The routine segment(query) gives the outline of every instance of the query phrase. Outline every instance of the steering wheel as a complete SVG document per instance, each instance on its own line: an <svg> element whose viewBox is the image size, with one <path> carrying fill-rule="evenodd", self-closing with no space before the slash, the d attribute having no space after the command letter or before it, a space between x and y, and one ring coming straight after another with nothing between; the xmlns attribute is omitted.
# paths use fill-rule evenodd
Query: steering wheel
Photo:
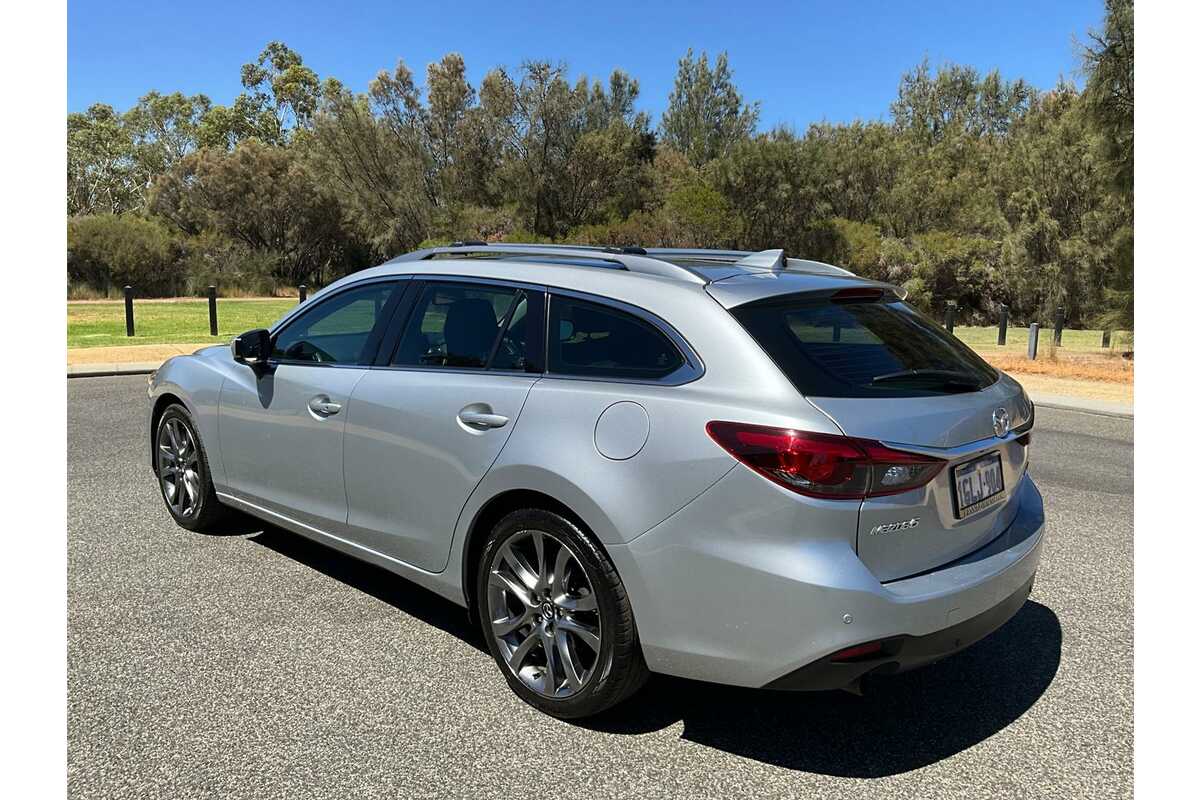
<svg viewBox="0 0 1200 800"><path fill-rule="evenodd" d="M288 359L303 361L310 361L318 363L335 363L336 359L331 354L312 343L305 340L299 340L289 347L285 353Z"/></svg>

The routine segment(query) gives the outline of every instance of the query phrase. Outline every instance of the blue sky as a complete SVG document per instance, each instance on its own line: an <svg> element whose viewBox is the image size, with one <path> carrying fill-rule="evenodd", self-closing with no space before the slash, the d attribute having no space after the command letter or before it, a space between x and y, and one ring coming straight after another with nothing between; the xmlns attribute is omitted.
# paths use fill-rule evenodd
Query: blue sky
<svg viewBox="0 0 1200 800"><path fill-rule="evenodd" d="M927 56L934 65L947 61L970 64L985 72L997 67L1008 78L1023 77L1039 88L1051 88L1061 75L1073 80L1077 67L1072 43L1103 22L1103 0L980 2L848 2L648 2L420 2L267 2L212 0L186 4L146 0L71 0L68 7L68 110L77 112L98 101L125 110L146 90L204 92L216 102L228 103L240 92L239 69L274 38L288 43L321 76L333 75L360 91L380 69L391 69L400 57L420 76L428 63L453 50L464 55L473 84L493 65L516 66L527 57L567 62L572 76L605 77L618 66L641 81L641 107L657 116L665 106L678 60L689 46L712 53L727 49L736 82L747 99L762 101L761 129L787 123L801 130L811 122L878 118L886 114L901 74Z"/></svg>

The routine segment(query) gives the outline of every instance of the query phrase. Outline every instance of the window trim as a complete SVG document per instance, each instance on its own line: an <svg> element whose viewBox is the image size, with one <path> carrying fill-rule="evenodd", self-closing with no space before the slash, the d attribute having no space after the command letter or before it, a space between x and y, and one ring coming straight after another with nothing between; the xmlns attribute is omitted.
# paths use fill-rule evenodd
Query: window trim
<svg viewBox="0 0 1200 800"><path fill-rule="evenodd" d="M420 273L408 276L411 280L401 312L395 313L383 338L388 346L378 351L373 369L481 375L524 376L542 376L545 372L545 325L547 302L547 287L534 283L472 276L429 274ZM399 349L406 329L426 286L431 283L461 283L485 287L511 289L525 292L529 308L530 319L541 316L544 324L531 328L527 349L527 360L537 359L537 363L531 363L524 370L496 369L489 366L479 367L454 367L392 363ZM488 364L495 358L494 346Z"/></svg>
<svg viewBox="0 0 1200 800"><path fill-rule="evenodd" d="M624 301L589 293L551 287L547 287L545 307L545 352L543 357L546 377L565 380L643 385L679 386L696 381L705 374L705 367L702 360L686 339L668 322L651 311ZM616 376L587 375L551 371L549 365L549 325L551 304L556 295L607 307L634 317L655 329L673 344L682 358L683 364L671 373L655 379L644 379Z"/></svg>
<svg viewBox="0 0 1200 800"><path fill-rule="evenodd" d="M280 320L269 330L272 347L272 356L266 361L270 369L282 365L327 368L369 369L374 363L379 347L391 325L397 308L408 292L411 281L408 275L387 275L369 278L347 284L311 303L298 304L296 308ZM319 362L277 358L273 356L275 344L279 336L295 323L315 310L348 292L357 290L371 285L386 283L395 284L393 290L368 336L364 349L368 357L357 363Z"/></svg>

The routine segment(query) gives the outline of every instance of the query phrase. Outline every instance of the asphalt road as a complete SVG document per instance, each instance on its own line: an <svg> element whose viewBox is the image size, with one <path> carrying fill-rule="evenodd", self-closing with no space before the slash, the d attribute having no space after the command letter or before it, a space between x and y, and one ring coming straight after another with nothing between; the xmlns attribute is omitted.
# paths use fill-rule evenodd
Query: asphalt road
<svg viewBox="0 0 1200 800"><path fill-rule="evenodd" d="M864 698L845 693L789 694L726 688L656 677L640 695L600 720L575 725L542 716L513 697L461 609L414 585L278 529L259 526L218 536L189 533L170 522L147 467L143 436L144 376L68 380L69 408L69 790L71 797L544 797L1032 797L1131 796L1133 724L1133 421L1040 409L1031 468L1046 497L1048 540L1032 599L1009 624L972 648L925 670L867 682Z"/></svg>

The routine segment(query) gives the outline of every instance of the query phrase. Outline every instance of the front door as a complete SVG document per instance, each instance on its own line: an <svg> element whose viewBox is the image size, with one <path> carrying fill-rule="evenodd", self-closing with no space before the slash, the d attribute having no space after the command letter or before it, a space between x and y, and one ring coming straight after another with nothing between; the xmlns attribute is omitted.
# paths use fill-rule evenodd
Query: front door
<svg viewBox="0 0 1200 800"><path fill-rule="evenodd" d="M220 432L221 452L230 487L238 497L327 532L344 531L347 513L342 451L348 407L354 388L367 372L381 335L404 284L395 280L357 285L317 301L312 307L291 320L274 336L271 362L264 368L239 367L236 377L225 382L220 399Z"/></svg>
<svg viewBox="0 0 1200 800"><path fill-rule="evenodd" d="M457 518L470 495L497 457L518 421L522 407L541 370L535 354L541 352L542 291L530 288L440 280L412 287L416 299L390 365L372 370L353 389L345 442L345 483L349 501L348 537L372 549L428 571L441 571L446 565Z"/></svg>

